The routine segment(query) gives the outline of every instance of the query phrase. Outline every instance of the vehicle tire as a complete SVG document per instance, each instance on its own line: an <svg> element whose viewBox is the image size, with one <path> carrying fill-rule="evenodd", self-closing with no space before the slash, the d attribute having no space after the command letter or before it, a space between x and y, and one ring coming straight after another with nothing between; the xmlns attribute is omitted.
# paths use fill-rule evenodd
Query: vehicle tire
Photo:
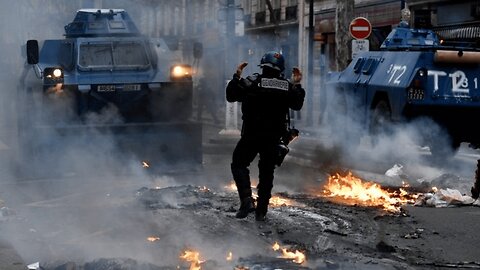
<svg viewBox="0 0 480 270"><path fill-rule="evenodd" d="M391 109L387 101L383 100L379 100L371 112L369 127L369 132L372 137L377 137L378 135L387 134L391 131L391 126L392 122L391 117Z"/></svg>

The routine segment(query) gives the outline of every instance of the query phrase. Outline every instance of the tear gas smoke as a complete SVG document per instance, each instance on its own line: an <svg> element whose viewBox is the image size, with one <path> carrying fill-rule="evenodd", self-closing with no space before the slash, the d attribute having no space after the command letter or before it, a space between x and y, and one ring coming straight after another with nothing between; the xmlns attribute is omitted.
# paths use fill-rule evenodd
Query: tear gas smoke
<svg viewBox="0 0 480 270"><path fill-rule="evenodd" d="M235 257L253 253L251 246L261 246L243 237L234 236L230 239L220 239L210 239L200 236L197 232L198 225L180 215L174 220L165 221L160 217L130 204L137 189L143 186L170 186L178 184L177 179L170 177L153 177L147 174L145 163L151 166L150 162L124 153L114 142L114 136L93 131L66 138L53 129L44 129L43 137L48 139L50 153L37 162L47 173L60 172L59 177L18 182L15 163L11 157L17 157L19 137L23 136L24 142L36 139L37 134L19 134L17 122L25 113L21 92L27 87L32 87L32 92L42 91L30 65L26 64L25 46L26 40L61 39L64 32L63 26L71 21L78 8L122 8L128 11L142 33L153 36L184 34L191 30L162 22L161 17L182 15L175 0L166 10L158 10L158 5L144 5L136 0L95 1L37 0L26 0L3 3L0 13L5 22L0 27L5 37L0 41L2 70L0 74L2 83L0 102L0 144L2 199L12 208L16 209L23 222L7 224L0 235L12 244L26 262L65 260L83 262L105 257L128 257L146 261L159 265L175 265L178 261L178 253L186 244L196 247L208 258L224 258L224 251L236 248ZM217 55L225 53L222 42L212 41L211 37L221 38L220 31L213 26L217 18L208 18L209 22L201 20L199 28L208 25L211 36L203 36L204 55L196 67L202 75L208 77L215 94L212 98L222 113L224 101L224 69L231 76L237 63L232 63L227 68ZM119 123L123 121L115 107L109 107L100 112L87 115L86 120L89 124ZM53 123L58 124L73 113L67 102L56 106L52 105L40 113ZM253 69L270 43L267 42L248 59ZM188 62L193 63L194 59L190 55L191 43L173 43L184 53ZM40 112L30 111L30 119L35 119ZM205 8L217 9L220 5L212 0L213 6ZM203 220L202 224L215 224L215 220ZM155 235L155 242L145 241L150 235ZM204 179L195 179L200 183L210 181L206 175ZM212 232L221 230L212 225ZM192 26L197 27L197 22L192 20ZM245 48L251 41L245 40ZM60 145L69 146L63 149Z"/></svg>
<svg viewBox="0 0 480 270"><path fill-rule="evenodd" d="M416 180L429 181L449 172L460 175L466 179L473 178L473 169L468 164L462 165L453 158L455 154L452 150L450 158L448 155L431 154L433 147L437 149L451 149L449 138L446 131L432 120L427 118L419 118L409 122L385 123L385 130L374 134L369 131L368 122L364 109L361 105L352 103L345 103L345 97L334 90L327 88L328 96L327 106L322 124L319 128L319 133L326 137L325 146L326 151L336 150L336 154L332 156L335 160L322 160L333 166L329 169L344 167L375 172L383 174L395 164L402 164L409 181L416 182ZM320 160L325 152L321 150L318 154Z"/></svg>

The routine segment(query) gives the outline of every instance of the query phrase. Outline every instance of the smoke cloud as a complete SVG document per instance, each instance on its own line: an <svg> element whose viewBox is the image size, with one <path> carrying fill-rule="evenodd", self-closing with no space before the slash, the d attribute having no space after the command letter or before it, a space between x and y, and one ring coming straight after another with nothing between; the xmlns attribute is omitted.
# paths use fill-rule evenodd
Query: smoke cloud
<svg viewBox="0 0 480 270"><path fill-rule="evenodd" d="M348 99L343 93L337 92L333 89L327 88L328 96L327 106L323 120L318 132L325 137L324 150L318 153L318 158L325 161L323 155L333 156L325 152L331 149L337 151L333 157L337 162L328 161L327 163L336 165L340 164L344 167L364 171L369 171L383 174L396 164L402 165L405 179L412 184L432 182L433 186L442 175L449 174L458 175L443 183L452 188L458 188L466 193L470 190L466 188L467 182L472 180L475 167L471 160L466 162L461 156L447 150L451 148L450 139L445 130L432 120L428 118L420 118L407 122L386 123L383 130L374 133L370 132L370 119L367 119L365 108L360 104ZM462 145L463 152L467 145Z"/></svg>
<svg viewBox="0 0 480 270"><path fill-rule="evenodd" d="M30 39L37 39L41 48L43 39L62 39L65 25L72 21L76 11L81 8L98 8L101 2L103 8L121 8L126 9L143 33L158 38L166 27L152 15L155 5L140 5L140 1L130 0L101 1L27 0L1 4L0 14L5 21L0 27L3 33L7 33L0 43L1 53L0 131L1 189L0 197L8 207L16 211L17 215L11 218L0 235L4 239L12 244L26 263L38 261L52 265L63 261L88 262L98 258L125 257L146 261L159 265L177 265L179 252L188 247L199 248L206 258L224 258L226 250L236 248L235 256L247 255L256 252L250 247L267 245L255 236L232 235L230 239L219 239L213 215L197 216L200 223L213 225L207 236L200 234L196 224L180 211L177 216L168 220L163 219L163 211L169 217L171 209L161 209L154 213L135 202L136 191L143 187L166 187L184 184L193 184L223 187L230 178L229 167L223 159L218 169L226 171L225 178L211 175L185 174L181 178L165 173L152 173L142 165L141 155L134 155L116 142L116 135L98 128L84 130L80 128L57 129L50 126L72 125L73 103L60 92L46 100L43 107L36 106L42 98L41 80L36 77L33 68L26 64L25 42ZM254 51L250 59L236 59L227 67L222 59L226 52L221 41L211 40L211 36L223 39L220 29L215 28L213 22L202 22L198 27L209 27L210 36L192 37L192 42L181 43L170 37L187 29L173 29L166 38L168 45L180 49L176 54L197 68L198 74L194 78L195 84L200 76L208 77L214 92L213 100L220 117L224 112L224 91L226 74L230 77L239 61L248 60L251 64L246 73L259 71L256 66L265 50ZM85 122L94 127L125 122L114 106L86 115ZM203 43L203 57L196 64L192 55L192 45L196 40ZM36 142L44 147L41 151L24 155L22 145ZM32 131L24 120L36 122L43 118L45 127ZM164 16L178 13L174 2L168 11L160 11ZM158 242L148 243L145 238L152 235L161 238ZM155 138L169 144L169 138ZM219 8L219 3L210 8ZM245 40L245 47L251 41Z"/></svg>

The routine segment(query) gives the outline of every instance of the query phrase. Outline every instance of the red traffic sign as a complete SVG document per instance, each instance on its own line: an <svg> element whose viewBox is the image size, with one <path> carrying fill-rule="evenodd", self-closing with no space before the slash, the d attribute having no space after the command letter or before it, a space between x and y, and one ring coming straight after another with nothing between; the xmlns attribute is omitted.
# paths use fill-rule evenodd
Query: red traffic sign
<svg viewBox="0 0 480 270"><path fill-rule="evenodd" d="M363 17L356 17L350 24L349 30L353 38L358 39L365 39L369 37L371 33L372 29L371 25L368 19L367 19Z"/></svg>

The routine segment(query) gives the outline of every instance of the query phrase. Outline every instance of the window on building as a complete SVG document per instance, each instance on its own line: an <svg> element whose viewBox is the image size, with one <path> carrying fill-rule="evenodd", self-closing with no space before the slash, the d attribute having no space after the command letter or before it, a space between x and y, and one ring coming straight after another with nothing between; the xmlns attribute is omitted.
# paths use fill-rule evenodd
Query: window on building
<svg viewBox="0 0 480 270"><path fill-rule="evenodd" d="M294 6L298 4L298 0L287 0L287 6Z"/></svg>
<svg viewBox="0 0 480 270"><path fill-rule="evenodd" d="M285 20L289 21L290 20L296 20L297 18L297 7L296 5L294 6L287 6L285 12L286 12L285 16Z"/></svg>

